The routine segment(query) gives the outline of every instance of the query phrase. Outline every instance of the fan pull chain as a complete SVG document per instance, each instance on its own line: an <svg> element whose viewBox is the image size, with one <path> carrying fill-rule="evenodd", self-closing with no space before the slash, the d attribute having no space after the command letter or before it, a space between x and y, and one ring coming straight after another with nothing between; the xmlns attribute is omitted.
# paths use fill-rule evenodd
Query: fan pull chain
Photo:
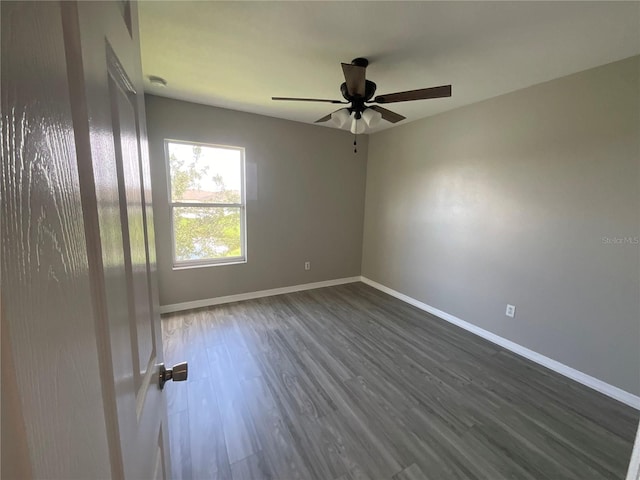
<svg viewBox="0 0 640 480"><path fill-rule="evenodd" d="M357 153L357 134L354 134L354 144L353 142L354 148L354 153Z"/></svg>

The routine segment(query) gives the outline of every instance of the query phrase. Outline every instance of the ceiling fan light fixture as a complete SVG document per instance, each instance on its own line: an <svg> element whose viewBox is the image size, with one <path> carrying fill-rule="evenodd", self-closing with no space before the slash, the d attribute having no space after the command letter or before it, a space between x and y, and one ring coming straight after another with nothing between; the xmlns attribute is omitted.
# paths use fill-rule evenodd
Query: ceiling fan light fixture
<svg viewBox="0 0 640 480"><path fill-rule="evenodd" d="M338 127L342 128L346 124L350 117L349 110L344 108L331 113L331 119Z"/></svg>
<svg viewBox="0 0 640 480"><path fill-rule="evenodd" d="M364 121L360 118L360 119L355 118L355 114L352 120L350 131L354 134L356 135L364 133L366 129L366 125Z"/></svg>
<svg viewBox="0 0 640 480"><path fill-rule="evenodd" d="M382 114L379 112L371 108L367 108L362 114L362 118L366 123L367 126L371 128L375 127L379 123L382 118Z"/></svg>

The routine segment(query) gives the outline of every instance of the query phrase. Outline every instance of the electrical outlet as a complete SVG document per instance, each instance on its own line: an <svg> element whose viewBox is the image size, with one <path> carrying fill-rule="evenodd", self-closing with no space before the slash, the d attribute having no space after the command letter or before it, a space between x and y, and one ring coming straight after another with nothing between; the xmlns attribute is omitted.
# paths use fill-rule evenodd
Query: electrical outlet
<svg viewBox="0 0 640 480"><path fill-rule="evenodd" d="M506 311L506 316L513 318L515 317L516 306L509 304L507 304Z"/></svg>
<svg viewBox="0 0 640 480"><path fill-rule="evenodd" d="M311 269L311 262L307 261L304 264L304 268L307 272L308 271Z"/></svg>

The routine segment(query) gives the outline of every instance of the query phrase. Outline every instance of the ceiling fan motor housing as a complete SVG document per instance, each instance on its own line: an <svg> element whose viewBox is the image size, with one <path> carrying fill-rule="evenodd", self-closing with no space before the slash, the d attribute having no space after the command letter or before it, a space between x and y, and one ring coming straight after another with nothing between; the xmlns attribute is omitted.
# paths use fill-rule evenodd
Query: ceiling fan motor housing
<svg viewBox="0 0 640 480"><path fill-rule="evenodd" d="M374 95L376 91L377 85L372 81L366 79L365 86L365 93L364 97L357 95L349 95L347 88L346 82L343 82L340 87L341 92L343 97L348 101L353 103L352 110L358 111L362 111L367 107L363 104L370 100Z"/></svg>
<svg viewBox="0 0 640 480"><path fill-rule="evenodd" d="M367 67L369 63L368 59L360 57L353 59L351 63L353 65L362 67L366 68Z"/></svg>

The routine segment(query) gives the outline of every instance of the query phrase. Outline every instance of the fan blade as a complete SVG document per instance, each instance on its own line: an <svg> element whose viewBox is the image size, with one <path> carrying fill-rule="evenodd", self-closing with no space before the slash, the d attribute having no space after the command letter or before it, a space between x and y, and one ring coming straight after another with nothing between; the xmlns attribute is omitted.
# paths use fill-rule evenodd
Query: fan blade
<svg viewBox="0 0 640 480"><path fill-rule="evenodd" d="M331 119L331 114L329 114L315 121L314 123L320 123L325 122Z"/></svg>
<svg viewBox="0 0 640 480"><path fill-rule="evenodd" d="M376 96L374 100L377 103L390 103L425 99L429 99L447 97L451 97L452 88L450 84L441 86L415 90Z"/></svg>
<svg viewBox="0 0 640 480"><path fill-rule="evenodd" d="M364 97L365 93L366 82L365 75L366 69L365 67L349 64L342 63L342 67L346 83L348 93L352 96L357 96Z"/></svg>
<svg viewBox="0 0 640 480"><path fill-rule="evenodd" d="M322 99L305 98L283 97L272 97L272 100L281 101L297 101L316 102L320 102L336 104L346 104L350 102L347 102L338 100Z"/></svg>
<svg viewBox="0 0 640 480"><path fill-rule="evenodd" d="M406 117L379 106L376 105L368 107L382 114L382 118L392 123L396 123L405 119Z"/></svg>

